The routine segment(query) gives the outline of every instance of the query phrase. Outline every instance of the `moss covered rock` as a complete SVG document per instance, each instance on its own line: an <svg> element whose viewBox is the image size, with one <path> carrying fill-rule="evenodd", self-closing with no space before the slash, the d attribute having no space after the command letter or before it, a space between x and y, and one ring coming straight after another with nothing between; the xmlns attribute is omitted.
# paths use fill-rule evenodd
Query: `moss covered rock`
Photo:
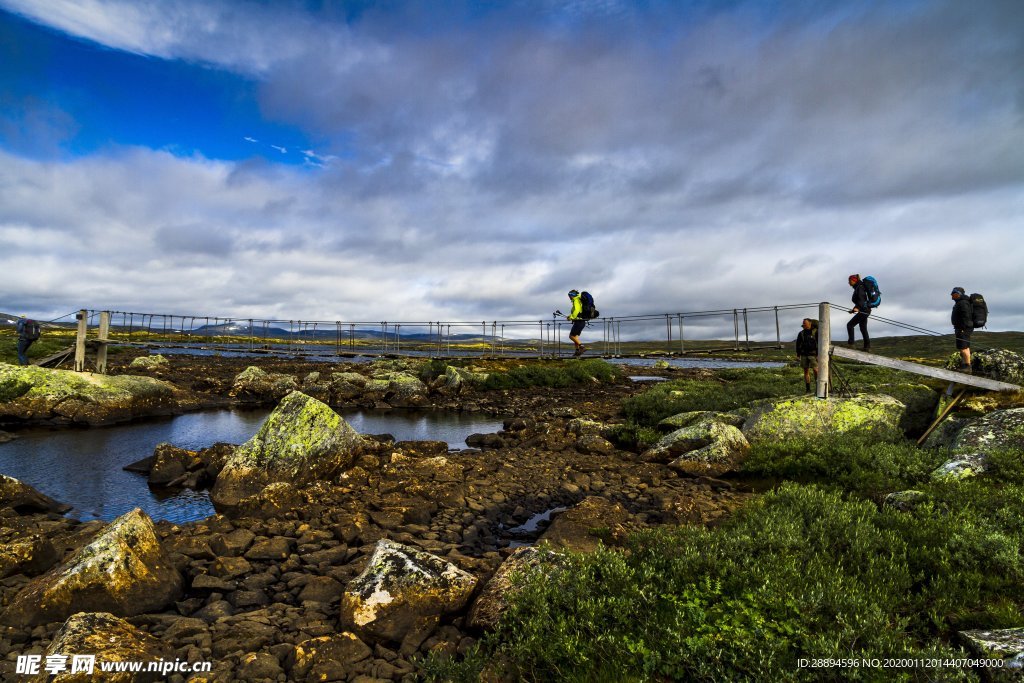
<svg viewBox="0 0 1024 683"><path fill-rule="evenodd" d="M1024 628L1017 628L989 630L982 629L962 631L958 634L972 652L979 657L987 659L1002 659L1004 663L1003 669L994 669L993 680L1020 680L1024 664Z"/></svg>
<svg viewBox="0 0 1024 683"><path fill-rule="evenodd" d="M669 463L669 467L687 474L717 476L736 469L744 460L750 449L750 445L742 432L736 427L729 423L732 416L702 412L688 414L694 416L692 421L685 419L688 424L664 436L650 449L642 455L643 460Z"/></svg>
<svg viewBox="0 0 1024 683"><path fill-rule="evenodd" d="M427 396L428 390L426 386L417 376L404 372L381 372L374 375L366 384L364 388L364 396L372 400L385 401L390 405L396 407L422 407L430 404Z"/></svg>
<svg viewBox="0 0 1024 683"><path fill-rule="evenodd" d="M961 454L939 466L931 475L931 480L945 482L958 481L979 475L989 470L989 461L986 454L977 452Z"/></svg>
<svg viewBox="0 0 1024 683"><path fill-rule="evenodd" d="M102 375L28 366L19 366L0 363L0 416L25 421L51 421L94 425L126 420L140 416L172 411L178 404L173 385L153 378L129 375Z"/></svg>
<svg viewBox="0 0 1024 683"><path fill-rule="evenodd" d="M0 544L0 579L17 574L23 574L27 576L35 576L51 568L58 560L57 552L52 543L46 538L38 535L34 535Z"/></svg>
<svg viewBox="0 0 1024 683"><path fill-rule="evenodd" d="M148 515L137 508L112 522L91 542L79 550L65 563L31 582L16 595L9 606L0 616L0 622L16 626L31 626L65 619L76 612L106 610L121 616L129 616L162 609L181 595L183 578L167 559Z"/></svg>
<svg viewBox="0 0 1024 683"><path fill-rule="evenodd" d="M166 366L170 363L165 356L159 354L154 355L140 356L132 360L128 367L134 368L147 369L154 369Z"/></svg>
<svg viewBox="0 0 1024 683"><path fill-rule="evenodd" d="M255 366L250 366L235 377L230 394L235 397L266 401L275 401L281 399L290 392L299 389L299 384L295 377L282 373L269 373Z"/></svg>
<svg viewBox="0 0 1024 683"><path fill-rule="evenodd" d="M882 384L865 387L866 392L888 395L896 399L907 407L899 427L905 434L919 434L925 431L933 420L940 398L941 394L927 385L914 383L903 383L899 384Z"/></svg>
<svg viewBox="0 0 1024 683"><path fill-rule="evenodd" d="M888 395L860 395L852 398L832 398L822 400L807 396L759 401L751 405L752 411L744 423L742 431L750 443L760 439L778 440L788 438L822 434L851 432L875 434L882 438L891 438L902 434L901 425L905 417L906 405Z"/></svg>
<svg viewBox="0 0 1024 683"><path fill-rule="evenodd" d="M957 450L976 450L989 451L999 449L1011 449L1024 450L1024 408L995 411L979 418L967 421L952 440L951 446Z"/></svg>
<svg viewBox="0 0 1024 683"><path fill-rule="evenodd" d="M401 642L408 637L421 637L433 630L442 615L459 611L467 604L477 584L475 577L437 556L383 538L378 542L365 570L347 586L341 602L341 623L359 635L385 641Z"/></svg>
<svg viewBox="0 0 1024 683"><path fill-rule="evenodd" d="M100 672L99 662L156 662L162 660L174 660L174 650L169 644L139 629L128 622L108 612L82 612L70 616L61 627L46 650L45 656L67 656L67 668L54 677L44 674L29 680L33 683L78 683L82 681L101 681L105 683L137 683L164 680L164 676L154 672ZM96 663L93 674L72 673L72 659L75 655L94 655Z"/></svg>
<svg viewBox="0 0 1024 683"><path fill-rule="evenodd" d="M243 499L258 493L269 484L283 481L297 486L319 480L330 479L348 467L362 441L362 437L327 405L299 392L292 392L285 397L266 420L256 435L228 456L211 492L211 499L218 509L231 509Z"/></svg>
<svg viewBox="0 0 1024 683"><path fill-rule="evenodd" d="M707 420L712 420L739 428L743 423L745 418L733 413L724 413L712 411L688 411L665 418L657 423L656 427L659 431L667 433Z"/></svg>

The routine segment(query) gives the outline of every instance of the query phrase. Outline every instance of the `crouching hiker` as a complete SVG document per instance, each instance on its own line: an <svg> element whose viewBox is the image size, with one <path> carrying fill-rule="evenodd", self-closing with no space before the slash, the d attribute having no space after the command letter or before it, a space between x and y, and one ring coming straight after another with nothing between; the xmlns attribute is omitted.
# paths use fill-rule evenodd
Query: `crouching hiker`
<svg viewBox="0 0 1024 683"><path fill-rule="evenodd" d="M813 372L816 384L818 372L818 358L817 321L806 317L802 322L802 327L795 341L795 350L800 366L803 370L806 392L811 392L810 374Z"/></svg>

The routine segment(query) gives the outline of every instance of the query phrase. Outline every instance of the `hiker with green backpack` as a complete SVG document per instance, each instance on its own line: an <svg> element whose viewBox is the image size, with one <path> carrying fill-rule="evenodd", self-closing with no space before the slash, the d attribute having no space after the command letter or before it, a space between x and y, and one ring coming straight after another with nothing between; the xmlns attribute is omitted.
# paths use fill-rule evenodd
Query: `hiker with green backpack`
<svg viewBox="0 0 1024 683"><path fill-rule="evenodd" d="M593 298L589 292L573 289L568 292L572 308L566 319L573 322L570 332L569 338L575 345L574 357L579 357L586 351L586 347L581 343L580 336L588 321L600 316L595 306Z"/></svg>

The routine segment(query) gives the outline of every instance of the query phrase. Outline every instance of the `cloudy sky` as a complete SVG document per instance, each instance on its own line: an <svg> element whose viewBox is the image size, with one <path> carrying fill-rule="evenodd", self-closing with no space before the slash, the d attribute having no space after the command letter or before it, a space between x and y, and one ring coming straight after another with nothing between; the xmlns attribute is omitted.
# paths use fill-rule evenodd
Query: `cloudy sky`
<svg viewBox="0 0 1024 683"><path fill-rule="evenodd" d="M569 287L590 289L606 316L849 300L848 273L874 274L883 286L883 316L945 332L954 284L987 295L993 330L1024 329L1024 4L1018 0L881 1L529 0L503 2L243 2L235 0L0 0L0 310L51 318L79 308L263 318L338 320L455 320L540 319L565 306ZM875 323L875 335L899 331Z"/></svg>

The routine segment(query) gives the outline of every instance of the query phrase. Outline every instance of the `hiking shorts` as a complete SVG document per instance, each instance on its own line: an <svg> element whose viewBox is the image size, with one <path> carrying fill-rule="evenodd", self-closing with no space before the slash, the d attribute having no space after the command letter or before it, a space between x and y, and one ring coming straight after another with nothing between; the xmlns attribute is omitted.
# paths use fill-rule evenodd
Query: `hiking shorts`
<svg viewBox="0 0 1024 683"><path fill-rule="evenodd" d="M818 363L818 359L816 355L804 355L799 357L800 367L803 369L817 369Z"/></svg>
<svg viewBox="0 0 1024 683"><path fill-rule="evenodd" d="M586 321L578 319L573 321L573 324L569 336L579 336L584 329L586 325Z"/></svg>
<svg viewBox="0 0 1024 683"><path fill-rule="evenodd" d="M973 329L965 329L955 328L956 346L958 350L970 349L970 339Z"/></svg>

